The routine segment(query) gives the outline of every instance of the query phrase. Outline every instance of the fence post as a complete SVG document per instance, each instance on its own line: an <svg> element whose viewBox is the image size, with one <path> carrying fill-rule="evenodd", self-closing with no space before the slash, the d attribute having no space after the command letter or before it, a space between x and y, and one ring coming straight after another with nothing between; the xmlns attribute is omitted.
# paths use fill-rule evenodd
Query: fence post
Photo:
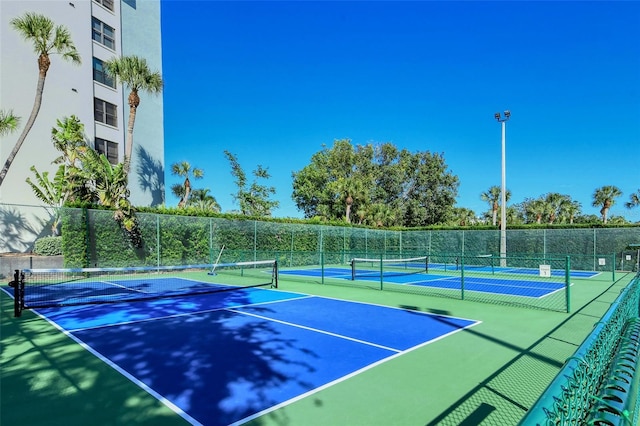
<svg viewBox="0 0 640 426"><path fill-rule="evenodd" d="M384 253L381 253L380 256L380 290L383 290L383 280L384 282L383 269L384 271L383 265Z"/></svg>
<svg viewBox="0 0 640 426"><path fill-rule="evenodd" d="M464 256L463 254L460 258L461 278L461 299L464 300L464 268L465 270L464 264L465 264L464 260Z"/></svg>
<svg viewBox="0 0 640 426"><path fill-rule="evenodd" d="M612 282L615 282L615 271L616 259L616 255L614 251L613 255L612 268Z"/></svg>
<svg viewBox="0 0 640 426"><path fill-rule="evenodd" d="M565 268L565 272L566 304L566 312L570 314L570 284L571 286L570 279L570 256L566 256Z"/></svg>
<svg viewBox="0 0 640 426"><path fill-rule="evenodd" d="M161 249L160 244L161 244L160 223L160 215L156 213L156 261L157 267L161 267Z"/></svg>

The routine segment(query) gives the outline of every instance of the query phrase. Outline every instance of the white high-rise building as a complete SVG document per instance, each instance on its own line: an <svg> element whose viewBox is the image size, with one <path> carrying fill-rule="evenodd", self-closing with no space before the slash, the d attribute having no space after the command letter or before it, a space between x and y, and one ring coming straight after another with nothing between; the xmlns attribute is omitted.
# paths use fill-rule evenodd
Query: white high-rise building
<svg viewBox="0 0 640 426"><path fill-rule="evenodd" d="M160 0L73 0L69 1L49 0L0 0L0 110L10 110L22 120L18 130L0 139L0 164L4 164L32 110L38 77L37 55L31 42L23 39L9 22L29 11L47 16L57 25L63 25L68 29L83 63L79 66L64 60L58 55L51 55L51 65L46 78L41 108L35 123L10 168L0 188L0 205L37 205L41 204L25 181L27 177L33 177L30 167L35 166L40 172L49 171L52 177L58 167L51 162L60 155L51 142L51 131L58 120L75 114L84 125L87 140L98 152L105 153L112 163L122 162L124 156L129 107L127 101L129 89L114 82L104 71L101 63L116 56L135 55L145 58L152 70L162 72ZM137 111L134 132L134 145L129 176L130 201L136 206L161 205L164 201L164 158L163 103L162 94L152 95L140 92L141 103Z"/></svg>

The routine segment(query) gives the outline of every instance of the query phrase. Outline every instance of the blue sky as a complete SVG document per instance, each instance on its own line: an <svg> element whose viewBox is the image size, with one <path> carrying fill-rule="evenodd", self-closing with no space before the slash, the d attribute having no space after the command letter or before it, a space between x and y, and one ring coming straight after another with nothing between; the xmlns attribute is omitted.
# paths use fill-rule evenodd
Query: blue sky
<svg viewBox="0 0 640 426"><path fill-rule="evenodd" d="M349 139L355 144L392 142L401 149L442 153L449 169L460 181L456 207L467 207L479 214L489 208L479 195L501 181L501 129L493 114L508 109L512 114L506 130L506 183L512 194L510 205L551 192L565 193L582 204L583 214L598 214L599 209L591 206L594 189L613 184L624 192L609 213L640 222L640 207L630 211L622 206L640 186L640 2L548 2L418 1L406 2L214 1L162 0L165 151L167 206L175 206L178 201L168 189L182 180L170 174L170 165L184 160L205 171L205 177L192 183L198 188L208 188L226 212L237 208L231 194L237 191L224 150L234 153L248 176L259 164L269 169L279 205L274 217L302 217L292 200L292 173L309 164L311 156L338 139Z"/></svg>

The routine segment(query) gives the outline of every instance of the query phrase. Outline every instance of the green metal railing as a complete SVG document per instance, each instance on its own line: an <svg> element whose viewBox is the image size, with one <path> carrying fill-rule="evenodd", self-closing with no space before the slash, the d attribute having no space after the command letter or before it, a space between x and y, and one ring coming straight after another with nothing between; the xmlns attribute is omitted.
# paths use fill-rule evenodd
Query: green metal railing
<svg viewBox="0 0 640 426"><path fill-rule="evenodd" d="M521 421L519 426L546 425L581 425L585 424L602 425L637 425L640 419L637 412L638 394L637 385L630 389L627 400L623 404L625 408L607 420L601 422L594 419L596 402L602 401L603 388L616 374L616 359L625 343L624 337L625 331L639 317L640 289L640 275L636 275L615 301L574 355L568 359L564 366L542 395ZM627 381L638 381L638 373L630 375ZM616 423L610 419L615 417Z"/></svg>

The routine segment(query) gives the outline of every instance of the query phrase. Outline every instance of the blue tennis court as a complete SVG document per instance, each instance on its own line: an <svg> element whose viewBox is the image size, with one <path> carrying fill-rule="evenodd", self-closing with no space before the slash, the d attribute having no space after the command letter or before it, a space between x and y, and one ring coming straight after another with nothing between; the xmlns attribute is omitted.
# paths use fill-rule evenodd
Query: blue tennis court
<svg viewBox="0 0 640 426"><path fill-rule="evenodd" d="M224 425L244 422L395 357L477 324L478 321L381 306L260 288L249 288L238 291L89 306L73 306L37 309L39 313L99 357L156 397L193 424Z"/></svg>
<svg viewBox="0 0 640 426"><path fill-rule="evenodd" d="M491 266L485 265L481 266L465 265L465 269L474 271L475 272L500 273L531 275L539 275L539 269L535 268L517 268L511 267ZM591 278L597 276L600 272L590 271L584 271L572 270L569 275L573 278ZM428 268L433 270L448 271L457 270L456 265L454 264L434 264L430 263ZM566 273L564 270L552 269L550 272L552 277L564 277Z"/></svg>
<svg viewBox="0 0 640 426"><path fill-rule="evenodd" d="M544 297L565 288L565 282L535 280L511 279L498 275L491 277L473 276L467 275L464 279L464 290L484 293L539 298ZM456 290L460 291L462 287L462 277L455 275L444 275L429 273L399 273L395 271L383 272L384 282L390 284L394 284ZM351 269L341 268L324 268L325 277L337 278L351 280L352 274ZM323 273L321 268L303 269L280 270L280 274L312 276L318 277ZM380 282L380 271L371 270L359 273L355 279L359 281Z"/></svg>

